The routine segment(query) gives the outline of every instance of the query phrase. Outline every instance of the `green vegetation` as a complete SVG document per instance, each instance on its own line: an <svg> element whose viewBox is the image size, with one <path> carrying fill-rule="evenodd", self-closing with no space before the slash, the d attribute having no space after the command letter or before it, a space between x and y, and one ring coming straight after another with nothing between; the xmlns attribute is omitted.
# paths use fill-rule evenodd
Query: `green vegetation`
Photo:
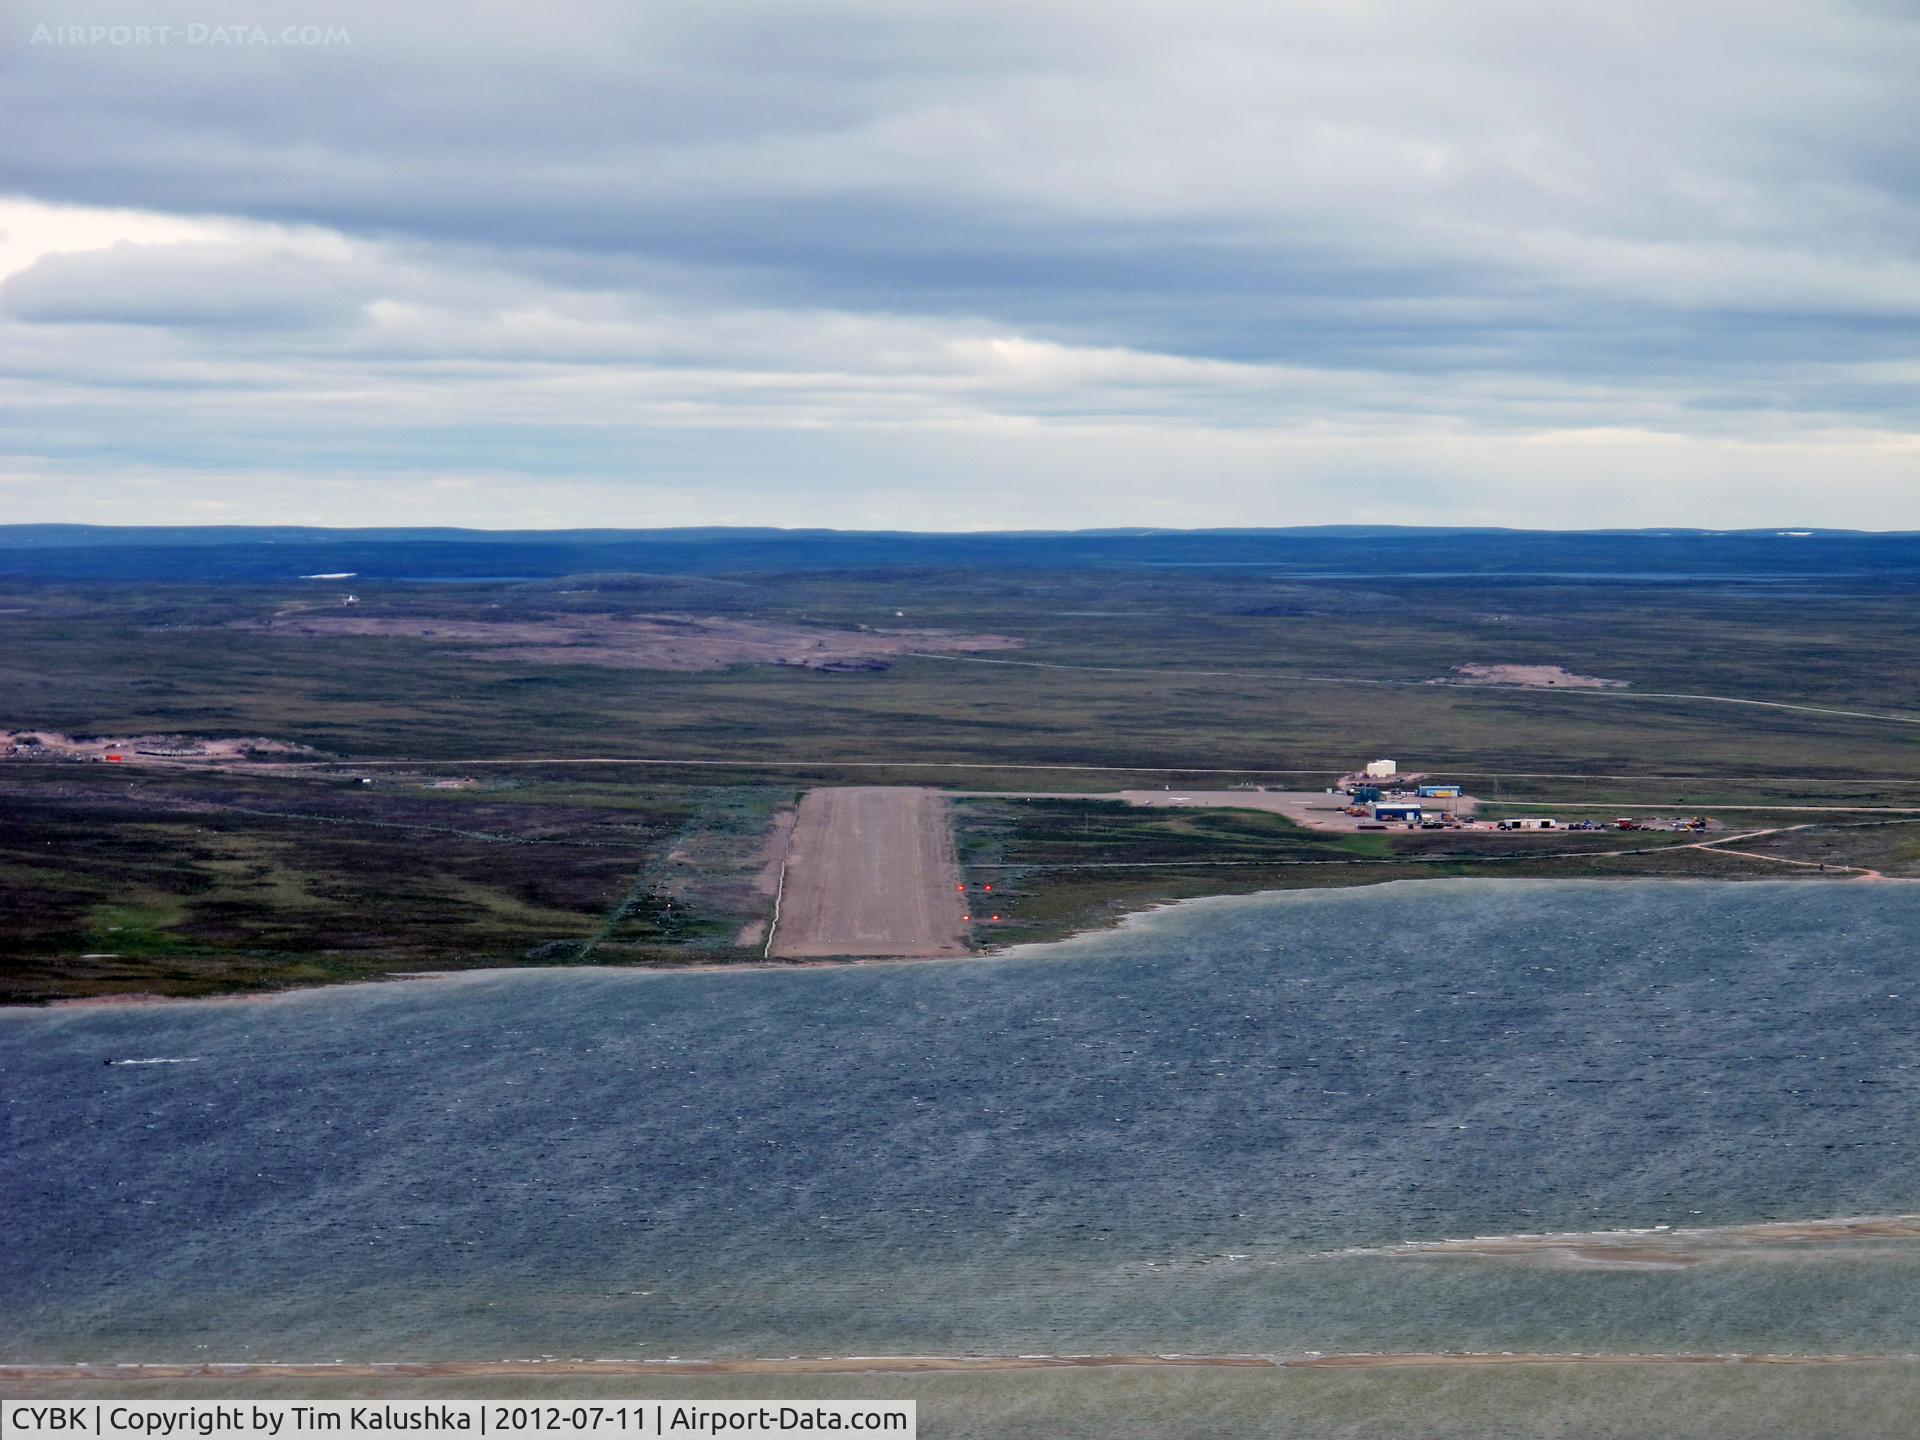
<svg viewBox="0 0 1920 1440"><path fill-rule="evenodd" d="M1206 895L1357 885L1440 877L1770 879L1818 877L1819 871L1788 868L1698 845L1778 824L1777 820L1736 811L1721 817L1729 828L1707 836L1661 832L1398 832L1339 835L1301 829L1278 815L1243 811L1135 809L1118 803L970 798L959 805L960 856L976 915L976 939L994 945L1057 939L1169 901ZM1920 874L1920 816L1912 822L1822 822L1740 843L1740 849L1832 865L1825 879L1849 879L1842 865L1906 866Z"/></svg>
<svg viewBox="0 0 1920 1440"><path fill-rule="evenodd" d="M0 999L275 987L472 964L720 962L758 957L772 821L810 783L923 783L965 790L1075 793L1267 779L1313 789L1376 753L1455 779L1503 805L1580 819L1641 805L1777 832L1740 845L1772 862L1683 847L1685 837L1639 836L1630 856L1615 833L1515 838L1421 833L1317 834L1265 814L1137 811L1070 800L964 799L960 847L970 880L995 879L1003 917L982 943L1041 938L1181 895L1443 875L1820 875L1787 859L1920 875L1920 828L1887 811L1920 807L1920 723L1920 645L1920 610L1905 583L1821 580L1779 585L1277 578L1264 569L885 570L472 585L366 584L356 614L494 620L554 615L717 615L844 626L927 627L1018 636L1020 651L982 658L908 658L872 674L771 666L677 673L492 659L436 639L295 636L237 628L324 593L302 585L0 585L0 726L83 734L263 737L324 751L319 763L221 769L0 758ZM1467 662L1545 664L1632 682L1627 692L1526 691L1431 684ZM1652 696L1660 691L1814 707L1791 710ZM593 765L592 756L703 764Z"/></svg>
<svg viewBox="0 0 1920 1440"><path fill-rule="evenodd" d="M580 794L561 804L543 789L436 791L407 783L362 786L350 777L112 771L91 764L37 762L0 770L0 935L5 936L0 998L11 1002L132 992L184 995L378 977L401 972L502 964L656 962L744 958L736 937L764 908L750 885L768 815L794 792L654 785L637 794Z"/></svg>

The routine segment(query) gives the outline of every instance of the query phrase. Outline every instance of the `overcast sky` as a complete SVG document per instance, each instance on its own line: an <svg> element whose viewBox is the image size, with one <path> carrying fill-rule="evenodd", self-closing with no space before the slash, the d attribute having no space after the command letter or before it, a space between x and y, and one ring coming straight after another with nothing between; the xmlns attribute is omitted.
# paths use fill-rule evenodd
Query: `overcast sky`
<svg viewBox="0 0 1920 1440"><path fill-rule="evenodd" d="M584 3L464 6L312 0L242 6L244 27L199 5L19 2L0 25L0 520L537 526L726 523L941 529L1357 523L1920 527L1920 4L1812 0L1219 3Z"/></svg>

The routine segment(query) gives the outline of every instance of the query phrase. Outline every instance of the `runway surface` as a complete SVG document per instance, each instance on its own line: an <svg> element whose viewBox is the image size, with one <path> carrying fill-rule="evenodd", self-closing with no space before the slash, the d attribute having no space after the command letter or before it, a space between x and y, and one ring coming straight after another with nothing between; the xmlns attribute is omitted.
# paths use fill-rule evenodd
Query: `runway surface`
<svg viewBox="0 0 1920 1440"><path fill-rule="evenodd" d="M838 787L812 790L803 798L792 835L781 889L779 914L767 952L770 958L816 958L833 956L938 957L968 954L950 817L945 799L936 791L911 787Z"/></svg>

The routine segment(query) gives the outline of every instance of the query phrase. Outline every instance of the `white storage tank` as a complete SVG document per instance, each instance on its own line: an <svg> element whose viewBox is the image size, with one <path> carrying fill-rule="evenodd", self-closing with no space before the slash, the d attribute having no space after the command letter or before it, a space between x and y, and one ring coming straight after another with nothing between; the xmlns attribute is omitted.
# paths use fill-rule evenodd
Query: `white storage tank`
<svg viewBox="0 0 1920 1440"><path fill-rule="evenodd" d="M1389 778L1399 774L1397 762L1391 759L1379 759L1367 763L1365 773L1368 778Z"/></svg>

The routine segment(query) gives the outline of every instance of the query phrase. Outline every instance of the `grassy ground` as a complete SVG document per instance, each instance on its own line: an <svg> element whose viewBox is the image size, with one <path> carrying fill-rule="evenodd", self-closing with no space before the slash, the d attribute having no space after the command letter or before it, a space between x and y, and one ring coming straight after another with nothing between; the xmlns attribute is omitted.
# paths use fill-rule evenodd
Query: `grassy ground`
<svg viewBox="0 0 1920 1440"><path fill-rule="evenodd" d="M772 817L810 783L930 783L965 789L1085 791L1202 781L1211 766L1313 788L1377 753L1466 781L1472 791L1530 811L1580 803L1704 811L1749 828L1819 822L1742 846L1784 858L1920 873L1920 826L1876 824L1869 807L1919 806L1920 718L1920 611L1907 584L1861 580L1768 585L1288 580L1254 570L877 571L445 586L368 585L358 613L491 619L556 613L728 615L837 624L936 626L1019 636L1014 663L909 658L880 673L826 674L766 666L687 674L492 661L433 640L299 638L230 628L320 595L300 585L0 586L0 727L270 738L315 746L335 759L304 774L214 774L0 759L0 999L142 991L189 994L478 964L749 959L766 900L754 887ZM961 857L978 884L994 875L1001 916L981 942L1044 937L1180 895L1455 874L1819 874L1646 840L1667 854L1583 859L1618 836L1313 835L1259 814L1152 813L1064 802L965 802ZM1429 684L1466 662L1542 663L1633 682L1625 693L1488 690ZM611 767L565 763L605 756L724 762L720 765ZM1659 697L1656 691L1815 707L1792 710ZM1737 810L1768 805L1858 806L1854 815Z"/></svg>
<svg viewBox="0 0 1920 1440"><path fill-rule="evenodd" d="M1781 865L1695 846L1778 824L1778 818L1731 810L1718 817L1726 828L1708 836L1659 832L1558 832L1550 834L1396 832L1338 835L1306 831L1273 814L1233 811L1135 809L1117 803L971 798L959 803L960 854L980 944L1007 944L1046 940L1106 924L1153 905L1203 895L1372 884L1395 880L1473 876L1493 878L1663 878L1843 880L1853 877L1842 865L1869 866L1894 874L1920 875L1920 823L1865 822L1845 816L1738 844L1738 849L1831 865L1830 871Z"/></svg>
<svg viewBox="0 0 1920 1440"><path fill-rule="evenodd" d="M69 728L268 734L348 755L454 759L507 754L715 756L802 766L831 760L1289 768L1335 773L1376 750L1422 765L1528 774L1563 771L1876 779L1911 793L1920 782L1920 727L1636 697L1635 691L1687 691L1920 716L1920 610L1905 592L1836 588L1813 595L1708 587L1405 585L1396 590L1199 576L1068 571L1055 575L765 576L694 596L688 613L748 613L762 618L990 630L1023 638L1022 665L939 658L907 661L880 675L827 675L763 667L697 675L498 663L429 640L300 638L232 631L227 622L269 614L311 591L195 588L0 593L0 687L21 722ZM637 614L675 604L677 591L568 594L541 587L387 587L363 594L360 612L507 618L561 606ZM1421 684L1473 659L1555 664L1633 681L1634 691L1580 694L1477 690Z"/></svg>
<svg viewBox="0 0 1920 1440"><path fill-rule="evenodd" d="M549 786L436 791L405 782L364 787L345 779L140 774L87 766L15 766L0 775L0 1000L14 1001L133 992L187 995L370 978L414 970L526 963L670 962L742 958L736 935L762 908L750 881L769 815L793 793L776 787L656 786L558 794Z"/></svg>

